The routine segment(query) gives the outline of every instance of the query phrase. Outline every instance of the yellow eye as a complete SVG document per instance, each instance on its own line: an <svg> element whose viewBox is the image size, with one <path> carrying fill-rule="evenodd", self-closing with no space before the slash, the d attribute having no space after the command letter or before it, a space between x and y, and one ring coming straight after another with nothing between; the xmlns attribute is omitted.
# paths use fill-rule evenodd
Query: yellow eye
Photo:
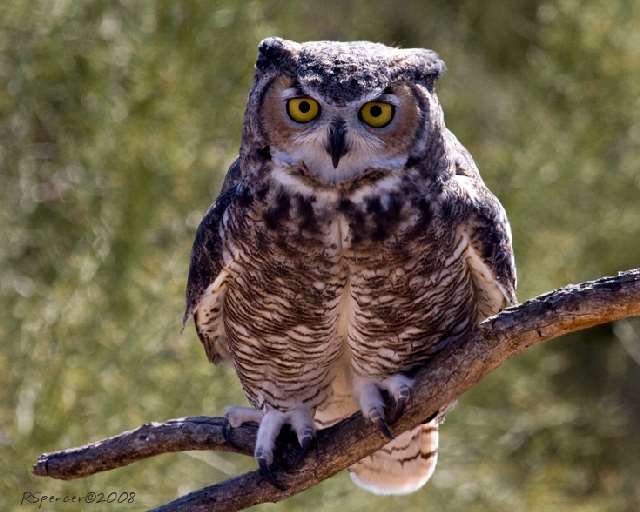
<svg viewBox="0 0 640 512"><path fill-rule="evenodd" d="M392 104L380 101L370 101L363 105L359 112L359 116L362 121L368 125L375 128L381 128L388 125L394 117L395 109Z"/></svg>
<svg viewBox="0 0 640 512"><path fill-rule="evenodd" d="M315 119L318 115L320 110L318 102L311 98L306 96L289 99L287 103L287 112L291 119L300 123L306 123Z"/></svg>

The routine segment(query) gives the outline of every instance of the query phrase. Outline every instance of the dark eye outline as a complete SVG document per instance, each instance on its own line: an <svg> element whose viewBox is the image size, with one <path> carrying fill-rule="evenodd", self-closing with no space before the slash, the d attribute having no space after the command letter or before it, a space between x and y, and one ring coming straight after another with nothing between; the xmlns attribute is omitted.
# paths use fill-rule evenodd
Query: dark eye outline
<svg viewBox="0 0 640 512"><path fill-rule="evenodd" d="M396 106L388 101L376 100L372 100L367 102L359 109L358 114L358 119L367 126L374 129L381 129L386 127L392 122L395 117L396 111ZM384 124L379 126L374 126L367 122L364 118L362 114L363 110L371 103L379 103L387 105L391 108L391 114L388 121Z"/></svg>
<svg viewBox="0 0 640 512"><path fill-rule="evenodd" d="M320 103L312 97L304 95L305 96L297 96L287 99L286 104L286 110L287 114L292 121L299 124L306 124L315 120L320 116L321 110ZM291 102L295 100L309 100L311 105L315 105L317 110L316 114L311 118L307 120L301 120L295 119L291 112Z"/></svg>

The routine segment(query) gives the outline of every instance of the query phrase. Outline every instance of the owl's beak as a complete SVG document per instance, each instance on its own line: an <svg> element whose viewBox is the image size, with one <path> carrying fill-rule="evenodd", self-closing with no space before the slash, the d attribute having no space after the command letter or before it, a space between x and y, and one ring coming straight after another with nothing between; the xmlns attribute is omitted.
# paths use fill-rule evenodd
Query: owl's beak
<svg viewBox="0 0 640 512"><path fill-rule="evenodd" d="M342 156L347 153L348 149L346 143L346 129L345 122L341 119L336 119L330 124L327 151L331 157L333 166L336 169Z"/></svg>

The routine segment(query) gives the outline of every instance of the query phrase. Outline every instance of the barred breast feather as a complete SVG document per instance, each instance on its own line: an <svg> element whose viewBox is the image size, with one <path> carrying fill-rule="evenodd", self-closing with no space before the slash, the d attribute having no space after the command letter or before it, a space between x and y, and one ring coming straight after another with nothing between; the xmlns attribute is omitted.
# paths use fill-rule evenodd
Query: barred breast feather
<svg viewBox="0 0 640 512"><path fill-rule="evenodd" d="M451 163L460 167L443 181L425 181L416 169L374 170L356 181L340 186L324 187L305 176L303 167L269 167L247 179L236 172L199 226L192 253L185 319L194 314L197 330L210 360L231 359L249 400L256 408L286 410L300 402L310 406L321 429L359 410L349 388L353 375L383 379L400 372L410 372L438 351L447 340L467 334L480 321L515 301L515 278L509 228L502 207L484 185L453 137L447 141L460 157ZM437 458L437 423L433 421L397 437L384 448L350 468L355 483L380 493L404 493L420 488L433 472Z"/></svg>

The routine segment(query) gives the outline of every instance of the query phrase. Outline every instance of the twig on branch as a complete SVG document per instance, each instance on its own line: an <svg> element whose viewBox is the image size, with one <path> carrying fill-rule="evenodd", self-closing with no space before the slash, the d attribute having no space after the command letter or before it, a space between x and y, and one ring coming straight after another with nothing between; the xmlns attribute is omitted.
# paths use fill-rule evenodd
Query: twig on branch
<svg viewBox="0 0 640 512"><path fill-rule="evenodd" d="M461 342L443 349L418 372L411 402L403 416L391 427L397 433L409 430L444 408L508 358L524 351L534 345L570 332L640 314L640 268L578 285L570 285L506 310L482 323L476 333ZM154 510L165 512L184 511L234 511L261 503L279 501L315 485L382 447L388 440L358 413L334 426L318 433L317 449L278 475L286 490L275 488L256 471L193 492ZM150 424L91 445L41 455L33 469L36 475L67 479L80 477L126 465L140 459L171 451L198 450L220 450L252 454L257 429L247 426L233 430L233 446L226 443L222 434L223 418L194 417L172 420L162 424Z"/></svg>

